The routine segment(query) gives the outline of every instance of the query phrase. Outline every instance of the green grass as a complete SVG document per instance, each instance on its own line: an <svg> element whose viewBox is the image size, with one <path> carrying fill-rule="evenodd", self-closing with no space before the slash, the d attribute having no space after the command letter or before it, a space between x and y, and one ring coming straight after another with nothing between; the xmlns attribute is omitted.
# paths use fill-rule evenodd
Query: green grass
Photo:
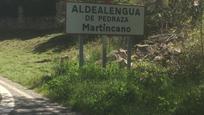
<svg viewBox="0 0 204 115"><path fill-rule="evenodd" d="M200 57L192 51L188 54L180 58L186 63L181 63L180 71L176 70L177 68L173 70L162 67L149 61L135 62L135 67L132 72L113 64L108 65L107 69L102 68L95 64L87 64L80 70L77 63L78 49L78 40L73 36L68 36L61 33L39 33L31 34L30 32L20 33L15 32L11 34L6 33L0 37L0 75L4 76L27 87L36 89L54 100L62 103L66 105L70 105L75 109L90 115L135 115L135 113L139 113L141 115L185 115L189 112L189 115L202 115L204 106L203 79L203 70L202 63L199 62ZM92 63L99 60L101 47L100 42L96 40L95 41L87 40L85 46L85 58L87 63ZM171 74L177 72L175 75Z"/></svg>
<svg viewBox="0 0 204 115"><path fill-rule="evenodd" d="M23 85L29 86L29 87L35 83L31 82L35 82L39 79L44 75L50 73L52 65L53 60L62 56L68 52L66 51L59 52L55 52L51 51L54 49L49 49L49 50L43 53L38 53L34 52L35 47L39 45L40 44L45 43L54 37L62 35L61 33L56 33L58 34L53 34L45 35L37 37L31 37L25 40L20 39L22 38L15 37L11 37L13 36L12 34L10 39L9 36L5 36L8 38L2 40L1 38L0 41L0 73L1 75L6 77ZM44 60L51 60L47 62L40 62Z"/></svg>
<svg viewBox="0 0 204 115"><path fill-rule="evenodd" d="M102 68L95 64L88 64L83 67L79 69L78 65L74 62L61 61L56 64L52 74L43 78L44 87L46 90L49 97L66 105L71 105L72 108L88 115L135 115L136 113L140 115L202 115L203 113L204 101L203 103L204 97L203 89L204 88L200 87L200 83L195 81L190 78L191 76L186 77L187 73L180 76L178 74L173 76L169 73L173 72L163 67L150 62L138 62L137 67L132 70L128 71L127 69L121 68L116 64L111 64L106 67L108 68ZM193 78L196 79L203 80L203 78Z"/></svg>
<svg viewBox="0 0 204 115"><path fill-rule="evenodd" d="M28 87L37 87L38 81L44 76L48 75L52 72L52 68L55 60L65 59L66 60L77 60L78 52L78 41L77 37L73 36L69 36L62 33L48 32L43 32L21 31L14 31L16 32L10 31L12 32L5 32L1 33L0 40L0 75L1 75L21 84ZM96 60L100 57L100 53L98 53L100 49L99 41L88 41L85 45L85 57L86 61L90 62L90 60ZM90 56L94 53L94 57Z"/></svg>

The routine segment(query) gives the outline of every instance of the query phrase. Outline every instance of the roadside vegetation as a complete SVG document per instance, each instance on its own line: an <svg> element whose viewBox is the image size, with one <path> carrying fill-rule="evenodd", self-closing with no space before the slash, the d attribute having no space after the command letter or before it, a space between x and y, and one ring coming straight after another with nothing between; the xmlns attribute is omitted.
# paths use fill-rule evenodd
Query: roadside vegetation
<svg viewBox="0 0 204 115"><path fill-rule="evenodd" d="M127 70L119 67L115 64L111 64L106 68L102 68L94 64L89 64L80 69L79 68L77 63L64 61L66 62L60 62L54 67L55 72L51 76L47 76L43 77L42 82L46 83L44 86L47 91L48 96L53 99L61 102L67 105L71 105L75 109L89 115L133 115L136 113L140 115L149 115L147 114L156 115L160 114L163 115L181 115L192 114L201 115L203 112L203 104L202 100L204 99L202 83L203 79L202 80L203 71L198 70L194 69L197 73L192 76L190 72L186 71L183 73L177 73L176 75L172 75L173 72L163 67L154 64L150 62L143 62L137 63L137 67L131 70Z"/></svg>
<svg viewBox="0 0 204 115"><path fill-rule="evenodd" d="M163 0L155 3L148 0L140 1L119 1L125 4L133 4L136 2L146 6L145 28L146 32L144 38L139 40L134 40L133 55L133 65L131 70L126 69L126 64L108 55L109 62L106 68L102 68L100 59L101 43L98 36L86 36L85 45L85 56L86 64L80 69L78 63L78 41L76 36L66 35L57 31L36 32L23 30L15 31L5 31L0 33L0 71L1 75L30 88L38 91L55 101L59 102L67 106L71 106L74 110L79 111L86 115L177 115L202 115L204 112L204 58L200 26L202 18L202 7L194 7L191 0L176 1L172 0ZM126 49L122 46L127 41L116 36L111 38L108 42L108 53L112 53L113 50L121 48ZM113 2L118 3L118 1Z"/></svg>

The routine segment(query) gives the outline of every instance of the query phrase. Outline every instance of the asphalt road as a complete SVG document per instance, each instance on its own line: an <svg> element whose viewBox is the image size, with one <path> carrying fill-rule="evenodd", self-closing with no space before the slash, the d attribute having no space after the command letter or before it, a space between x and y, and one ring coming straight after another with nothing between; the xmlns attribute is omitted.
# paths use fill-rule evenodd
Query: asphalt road
<svg viewBox="0 0 204 115"><path fill-rule="evenodd" d="M69 108L63 107L55 103L50 102L47 98L43 97L40 95L19 85L19 84L14 83L9 80L2 77L0 77L0 93L2 97L2 101L0 103L0 115L79 115L78 113L72 112Z"/></svg>

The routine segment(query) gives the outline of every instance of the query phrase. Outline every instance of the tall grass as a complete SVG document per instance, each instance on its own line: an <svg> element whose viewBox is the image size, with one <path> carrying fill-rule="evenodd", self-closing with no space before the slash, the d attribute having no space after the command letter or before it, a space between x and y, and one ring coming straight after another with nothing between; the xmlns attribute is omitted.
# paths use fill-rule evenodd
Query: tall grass
<svg viewBox="0 0 204 115"><path fill-rule="evenodd" d="M92 64L85 65L83 68L79 69L78 64L74 62L58 62L54 69L55 71L46 82L46 89L48 92L48 94L52 99L60 101L65 104L70 105L73 109L78 110L85 114L90 115L136 115L134 114L143 115L186 115L186 112L201 114L202 110L201 107L203 107L204 102L200 102L197 100L203 100L204 96L200 88L194 85L189 85L185 86L185 82L170 76L170 71L164 68L159 66L152 63L144 62L139 63L136 68L132 70L128 70L120 68L115 64L111 64L106 68L102 68L98 65ZM197 104L200 108L196 108Z"/></svg>

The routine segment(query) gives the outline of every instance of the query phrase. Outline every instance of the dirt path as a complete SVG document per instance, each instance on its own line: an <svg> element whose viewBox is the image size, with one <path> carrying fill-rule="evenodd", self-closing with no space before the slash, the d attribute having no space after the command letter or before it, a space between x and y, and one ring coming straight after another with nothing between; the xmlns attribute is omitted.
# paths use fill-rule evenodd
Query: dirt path
<svg viewBox="0 0 204 115"><path fill-rule="evenodd" d="M38 94L34 93L34 92L23 87L18 84L14 83L9 80L2 77L0 77L0 93L3 93L2 100L4 103L1 102L0 105L0 115L80 115L74 112L73 112L68 108L63 107L55 103L52 103L47 99ZM4 91L4 93L2 89L6 90Z"/></svg>

